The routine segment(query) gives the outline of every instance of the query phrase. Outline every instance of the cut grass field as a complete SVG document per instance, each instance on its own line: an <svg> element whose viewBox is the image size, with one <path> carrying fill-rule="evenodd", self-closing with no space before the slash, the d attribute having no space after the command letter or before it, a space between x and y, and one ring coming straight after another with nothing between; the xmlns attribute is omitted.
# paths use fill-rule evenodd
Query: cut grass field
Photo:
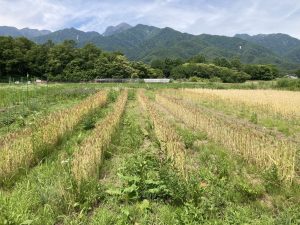
<svg viewBox="0 0 300 225"><path fill-rule="evenodd" d="M104 224L254 224L300 224L299 145L288 145L295 142L294 128L288 133L263 127L263 123L256 123L242 116L238 116L239 104L229 101L227 109L226 100L222 99L224 107L213 107L213 103L209 104L209 100L197 95L195 98L175 90L163 90L151 87L147 89L123 88L106 88L107 98L105 104L98 104L82 116L74 126L69 127L70 131L63 135L49 152L12 182L0 188L0 224ZM255 108L247 106L250 113L262 113ZM99 89L100 85L86 85L87 89ZM269 141L274 132L280 134L279 138ZM91 97L85 96L79 104L90 101ZM275 144L280 141L289 141L283 147ZM256 139L264 134L260 144L256 145ZM251 136L257 129L261 132L256 136ZM282 121L294 120L282 116ZM233 129L240 136L236 137L234 132L229 131ZM241 121L245 128L238 128ZM242 136L246 129L249 134ZM270 118L275 119L270 111ZM230 117L231 124L226 120Z"/></svg>

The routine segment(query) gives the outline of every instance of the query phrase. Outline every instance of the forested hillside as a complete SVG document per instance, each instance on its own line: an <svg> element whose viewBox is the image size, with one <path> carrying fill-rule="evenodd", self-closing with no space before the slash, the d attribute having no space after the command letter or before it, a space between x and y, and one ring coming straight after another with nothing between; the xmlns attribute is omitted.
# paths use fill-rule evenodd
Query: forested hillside
<svg viewBox="0 0 300 225"><path fill-rule="evenodd" d="M224 57L228 59L235 58L239 58L242 63L251 64L274 64L279 66L283 70L292 70L297 69L297 65L300 61L300 40L296 39L284 34L262 35L253 36L245 35L237 35L234 37L221 36L204 34L200 35L193 35L177 31L170 28L159 28L140 24L134 27L124 23L114 27L112 26L107 28L106 32L102 35L96 32L84 32L73 28L65 29L28 38L37 43L43 44L50 40L56 43L61 43L66 40L72 40L76 42L76 46L83 47L88 43L92 43L103 50L110 51L118 51L124 53L129 59L142 61L148 63L156 59L174 58L179 58L185 60L199 54L205 55L208 59L212 60L217 57ZM7 32L6 35L15 36ZM6 34L3 30L2 35Z"/></svg>
<svg viewBox="0 0 300 225"><path fill-rule="evenodd" d="M281 55L289 61L293 63L300 63L300 40L297 39L285 34L277 33L279 34L261 34L252 36L245 34L238 34L234 37L237 37L245 40L262 46L269 49L270 50L279 55Z"/></svg>
<svg viewBox="0 0 300 225"><path fill-rule="evenodd" d="M49 40L59 43L65 40L75 40L79 46L84 46L88 41L103 49L109 51L121 51L130 59L143 61L148 63L155 59L176 58L187 59L198 54L202 54L211 59L218 57L232 58L236 57L240 58L243 63L252 64L256 63L263 64L275 64L284 69L294 69L297 67L290 62L286 58L274 53L273 51L260 45L239 38L204 34L200 35L193 35L177 31L170 28L165 28L161 29L156 27L144 25L137 25L137 26L109 36L103 36L97 33L84 32L74 29L67 29L55 32L48 35L42 36L32 39L38 43L44 43Z"/></svg>

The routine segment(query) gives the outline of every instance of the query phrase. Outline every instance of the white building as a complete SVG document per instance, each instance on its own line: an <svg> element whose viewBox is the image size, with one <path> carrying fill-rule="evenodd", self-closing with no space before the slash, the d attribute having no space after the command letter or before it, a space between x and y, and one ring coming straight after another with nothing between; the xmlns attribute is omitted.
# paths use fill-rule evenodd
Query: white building
<svg viewBox="0 0 300 225"><path fill-rule="evenodd" d="M144 82L147 83L170 83L170 79L144 79Z"/></svg>

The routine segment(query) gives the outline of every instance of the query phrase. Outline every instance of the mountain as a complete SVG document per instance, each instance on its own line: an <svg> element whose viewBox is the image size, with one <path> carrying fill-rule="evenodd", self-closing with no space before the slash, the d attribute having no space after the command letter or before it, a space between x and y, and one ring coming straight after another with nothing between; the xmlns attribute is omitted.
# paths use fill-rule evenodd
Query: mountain
<svg viewBox="0 0 300 225"><path fill-rule="evenodd" d="M109 36L96 37L91 40L92 43L105 50L110 51L121 51L127 55L128 57L130 53L130 52L135 50L139 46L143 44L143 42L154 37L160 30L161 29L151 26L141 25L137 25L137 26L115 35ZM81 42L80 44L81 46L85 44ZM135 56L130 56L131 58Z"/></svg>
<svg viewBox="0 0 300 225"><path fill-rule="evenodd" d="M234 36L242 39L259 45L269 49L275 53L284 57L288 60L294 63L300 63L300 40L285 34L277 33L279 34L262 34L251 36L247 34L238 34Z"/></svg>
<svg viewBox="0 0 300 225"><path fill-rule="evenodd" d="M43 35L46 35L51 33L51 31L47 30L41 30L25 28L21 29L18 29L14 27L4 26L0 26L0 36L7 36L18 37L22 37L22 36L30 39L31 38Z"/></svg>
<svg viewBox="0 0 300 225"><path fill-rule="evenodd" d="M33 41L40 44L47 42L49 40L53 41L55 43L60 43L66 40L73 40L77 42L82 42L86 43L90 42L90 40L96 37L101 37L101 35L99 33L95 32L85 32L78 30L74 28L69 28L65 29L50 33L50 34L40 36L32 38Z"/></svg>
<svg viewBox="0 0 300 225"><path fill-rule="evenodd" d="M47 30L40 30L34 29L24 28L20 30L23 36L26 37L30 37L28 38L32 37L31 38L43 35L46 35L51 33L51 31Z"/></svg>
<svg viewBox="0 0 300 225"><path fill-rule="evenodd" d="M117 34L127 30L131 28L132 28L132 26L126 23L122 23L116 26L111 26L107 27L106 31L103 34L103 36L109 36Z"/></svg>
<svg viewBox="0 0 300 225"><path fill-rule="evenodd" d="M115 27L111 27L102 35L96 32L85 32L72 28L65 29L39 36L32 37L29 39L41 44L51 40L57 44L66 40L73 40L77 42L78 47L81 47L88 43L92 43L101 48L107 51L121 51L128 57L133 60L143 61L148 63L155 59L174 58L179 58L186 59L199 54L203 54L209 59L220 57L232 58L237 57L244 63L275 64L285 69L295 69L300 62L300 44L298 45L299 40L283 34L261 35L252 36L244 34L239 34L234 37L232 37L204 34L198 35L194 35L177 31L171 28L160 28L140 24L133 27L124 23ZM16 29L8 29L10 33L21 32Z"/></svg>
<svg viewBox="0 0 300 225"><path fill-rule="evenodd" d="M268 63L277 64L283 67L287 67L290 66L285 59L277 55L270 50L264 47L239 38L204 34L200 35L193 35L177 31L170 28L165 28L161 29L156 27L143 25L138 25L121 33L106 37L96 37L90 41L99 47L109 51L121 51L132 60L140 60L146 62L150 62L154 59L160 58L162 59L167 57L176 58L181 58L186 59L197 54L204 54L210 59L217 57L226 57L228 58L239 57L243 63ZM84 45L84 43L79 44Z"/></svg>
<svg viewBox="0 0 300 225"><path fill-rule="evenodd" d="M290 60L290 61L295 63L300 64L300 46L299 46L285 54L285 57Z"/></svg>
<svg viewBox="0 0 300 225"><path fill-rule="evenodd" d="M269 49L278 54L285 54L295 48L300 47L300 40L297 39L285 34L277 33L279 34L260 34L251 36L247 34L238 34L234 36L250 42L263 46Z"/></svg>

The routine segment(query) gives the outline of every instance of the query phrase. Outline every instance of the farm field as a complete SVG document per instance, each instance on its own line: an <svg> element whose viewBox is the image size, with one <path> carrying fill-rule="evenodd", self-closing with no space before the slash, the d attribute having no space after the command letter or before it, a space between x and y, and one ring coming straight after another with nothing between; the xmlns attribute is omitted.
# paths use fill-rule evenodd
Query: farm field
<svg viewBox="0 0 300 225"><path fill-rule="evenodd" d="M18 130L32 124L35 120L44 116L56 110L69 107L91 94L95 93L95 88L86 88L79 85L58 85L40 86L32 85L28 87L24 85L20 86L7 86L2 85L0 88L0 134L3 135L10 132Z"/></svg>
<svg viewBox="0 0 300 225"><path fill-rule="evenodd" d="M300 92L295 91L269 90L208 89L196 88L189 85L185 88L159 85L138 84L134 85L92 84L58 84L49 86L29 87L0 86L0 224L133 224L296 224L300 224Z"/></svg>

